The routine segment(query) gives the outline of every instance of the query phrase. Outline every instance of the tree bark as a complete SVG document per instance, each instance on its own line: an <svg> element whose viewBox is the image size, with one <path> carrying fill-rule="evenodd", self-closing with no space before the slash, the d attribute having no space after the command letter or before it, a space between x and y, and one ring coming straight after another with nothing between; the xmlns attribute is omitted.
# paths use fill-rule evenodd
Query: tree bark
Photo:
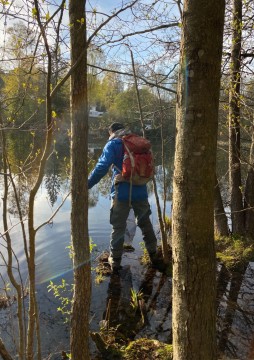
<svg viewBox="0 0 254 360"><path fill-rule="evenodd" d="M214 229L214 186L216 155L220 77L220 71L222 51L224 12L225 5L224 1L186 0L184 4L182 28L181 49L181 56L177 100L177 129L174 180L173 185L173 339L174 359L181 360L201 360L216 359L216 335L215 322L216 318L215 303L216 291L215 268Z"/></svg>
<svg viewBox="0 0 254 360"><path fill-rule="evenodd" d="M215 234L222 236L228 236L229 234L229 230L227 217L224 210L224 207L222 199L220 190L219 183L216 176L215 188L214 207L214 216Z"/></svg>
<svg viewBox="0 0 254 360"><path fill-rule="evenodd" d="M248 172L245 186L245 190L244 207L246 211L245 216L245 228L246 234L249 239L254 239L254 124L253 122L252 129L253 127L252 139L249 162Z"/></svg>
<svg viewBox="0 0 254 360"><path fill-rule="evenodd" d="M88 115L87 84L87 54L85 9L86 1L71 0L69 4L69 10L71 41L71 61L72 65L79 61L72 74L71 79L71 194L72 198L71 223L71 232L73 249L74 283L74 287L73 304L71 322L71 354L73 360L89 360L89 311L91 291L90 257L88 227L88 198L87 177L88 173L87 164Z"/></svg>
<svg viewBox="0 0 254 360"><path fill-rule="evenodd" d="M232 229L232 234L237 234L244 235L244 223L243 200L241 175L240 144L240 97L240 86L241 74L240 70L241 64L241 56L242 18L242 0L234 0L232 25L233 29L231 59L231 82L229 92L229 176L230 198Z"/></svg>
<svg viewBox="0 0 254 360"><path fill-rule="evenodd" d="M246 236L250 239L254 239L254 173L253 164L249 169L246 181L245 194L245 209L246 209L245 226Z"/></svg>

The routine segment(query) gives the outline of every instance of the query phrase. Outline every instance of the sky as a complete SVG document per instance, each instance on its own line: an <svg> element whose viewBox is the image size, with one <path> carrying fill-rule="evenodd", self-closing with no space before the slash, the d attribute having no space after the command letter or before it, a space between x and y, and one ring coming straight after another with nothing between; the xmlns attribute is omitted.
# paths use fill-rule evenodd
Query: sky
<svg viewBox="0 0 254 360"><path fill-rule="evenodd" d="M146 27L152 27L160 25L162 23L176 22L178 15L178 10L173 0L169 1L159 1L156 6L156 10L144 15L139 14L138 10L134 9L133 13L129 9L120 14L117 18L112 20L106 26L93 40L94 46L102 46L103 51L107 60L107 64L114 63L117 67L122 68L127 67L131 70L130 52L127 45L131 45L135 62L145 67L148 62L153 66L157 62L162 67L169 62L173 63L173 57L168 51L167 44L176 39L179 32L179 28L172 28L165 30L155 32L149 35L141 35L125 38L124 45L119 45L119 43L107 44L107 39L117 39L121 38L122 34L126 34L142 30ZM12 5L5 5L2 14L0 13L0 61L6 59L7 57L3 50L10 45L6 31L8 27L12 26L14 21L13 17L8 17L3 13L9 10L14 11L16 7L21 7L25 22L29 18L31 27L31 15L33 3L26 0L14 0ZM101 22L106 20L112 13L116 9L118 9L131 2L127 0L91 0L86 3L86 9L96 9L96 15L88 16L89 26L88 35L89 37ZM69 40L68 31L69 23L68 8L64 13L63 22L65 27L60 34L66 40L66 44L62 47L61 51L67 61L69 56ZM51 16L56 9L61 0L46 1L38 3L44 8L45 15L48 11ZM139 2L143 7L155 2L154 0L143 0ZM1 63L2 69L5 63L10 67L12 65L5 61ZM134 19L134 15L141 15L138 19ZM54 30L49 28L48 32L53 34ZM29 16L24 15L25 11L28 11ZM107 33L107 37L103 36ZM49 42L53 41L49 39Z"/></svg>

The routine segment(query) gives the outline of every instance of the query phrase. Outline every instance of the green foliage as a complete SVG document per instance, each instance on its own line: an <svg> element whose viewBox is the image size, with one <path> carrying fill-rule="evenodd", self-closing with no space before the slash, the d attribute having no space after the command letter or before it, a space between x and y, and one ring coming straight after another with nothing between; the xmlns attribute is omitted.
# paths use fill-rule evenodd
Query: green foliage
<svg viewBox="0 0 254 360"><path fill-rule="evenodd" d="M233 269L244 263L254 260L254 246L253 242L249 241L242 237L237 235L233 235L228 237L224 236L218 236L215 238L216 254L218 259L224 263L227 268Z"/></svg>
<svg viewBox="0 0 254 360"><path fill-rule="evenodd" d="M102 272L98 271L96 271L95 282L96 285L98 285L102 283L105 279L105 277Z"/></svg>
<svg viewBox="0 0 254 360"><path fill-rule="evenodd" d="M130 304L134 311L135 313L139 307L139 301L143 298L143 294L142 291L138 291L138 292L132 288L131 289L131 297Z"/></svg>
<svg viewBox="0 0 254 360"><path fill-rule="evenodd" d="M135 121L139 122L139 110L137 100L136 88L132 87L118 94L115 98L114 105L113 103L109 110L111 116L116 119L120 119L122 121L127 122L135 122ZM156 108L159 108L159 104L158 99L155 95L146 88L139 89L139 92L143 110L145 114L154 112Z"/></svg>
<svg viewBox="0 0 254 360"><path fill-rule="evenodd" d="M65 317L66 315L65 322L69 322L70 319L69 319L71 311L71 307L73 300L72 301L72 296L74 288L74 284L70 284L66 283L65 279L61 279L61 284L56 284L52 281L50 281L50 283L47 288L48 288L48 292L53 292L54 296L60 300L61 306L57 307L57 311L61 312ZM71 243L70 245L65 248L69 250L69 254L70 258L73 258L73 247ZM88 238L90 239L90 252L98 245L94 244L92 238Z"/></svg>
<svg viewBox="0 0 254 360"><path fill-rule="evenodd" d="M62 279L62 283L58 285L53 283L53 281L50 281L50 284L46 287L48 288L48 292L53 292L54 296L60 300L61 306L57 307L57 311L61 312L65 317L65 322L69 322L70 321L71 307L73 301L72 300L72 296L73 292L74 284L69 285L71 284L66 283L65 279Z"/></svg>
<svg viewBox="0 0 254 360"><path fill-rule="evenodd" d="M90 236L89 238L89 243L90 253L92 253L93 249L98 246L94 243L92 238Z"/></svg>
<svg viewBox="0 0 254 360"><path fill-rule="evenodd" d="M122 92L123 90L123 84L119 75L113 72L109 72L105 74L103 78L97 86L97 92L96 97L97 101L101 104L101 107L108 111L110 111L111 107L114 105L116 96Z"/></svg>
<svg viewBox="0 0 254 360"><path fill-rule="evenodd" d="M145 246L144 242L140 242L140 246L143 251L143 255L141 256L140 261L142 265L148 265L150 262L150 258L147 250Z"/></svg>

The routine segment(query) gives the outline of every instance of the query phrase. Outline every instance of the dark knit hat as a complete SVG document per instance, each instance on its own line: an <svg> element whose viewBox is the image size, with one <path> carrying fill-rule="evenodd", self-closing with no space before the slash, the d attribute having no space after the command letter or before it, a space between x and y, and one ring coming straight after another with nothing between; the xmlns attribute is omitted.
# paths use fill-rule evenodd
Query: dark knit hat
<svg viewBox="0 0 254 360"><path fill-rule="evenodd" d="M114 133L115 132L118 130L123 129L125 128L123 124L116 122L114 123L113 123L109 126L108 130Z"/></svg>

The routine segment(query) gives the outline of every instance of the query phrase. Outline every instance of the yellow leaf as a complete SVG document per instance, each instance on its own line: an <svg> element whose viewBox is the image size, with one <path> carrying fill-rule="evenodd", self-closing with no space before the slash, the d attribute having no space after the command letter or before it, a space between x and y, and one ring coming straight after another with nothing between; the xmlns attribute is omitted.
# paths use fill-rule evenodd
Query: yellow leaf
<svg viewBox="0 0 254 360"><path fill-rule="evenodd" d="M45 103L45 100L40 98L38 98L37 101L39 105L43 103L44 101Z"/></svg>
<svg viewBox="0 0 254 360"><path fill-rule="evenodd" d="M52 111L52 118L56 118L57 115L55 111Z"/></svg>
<svg viewBox="0 0 254 360"><path fill-rule="evenodd" d="M35 16L37 15L37 11L36 8L32 8L32 15Z"/></svg>

